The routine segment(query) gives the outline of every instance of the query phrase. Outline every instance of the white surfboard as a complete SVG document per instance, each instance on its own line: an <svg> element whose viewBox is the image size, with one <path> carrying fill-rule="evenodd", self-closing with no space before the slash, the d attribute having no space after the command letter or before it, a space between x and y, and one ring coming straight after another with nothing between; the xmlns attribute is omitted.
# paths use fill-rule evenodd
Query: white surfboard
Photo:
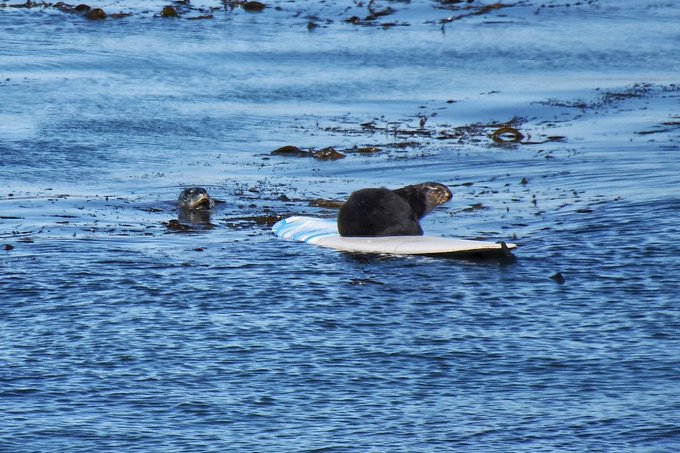
<svg viewBox="0 0 680 453"><path fill-rule="evenodd" d="M509 243L499 243L428 236L353 237L343 237L338 234L336 220L298 216L294 216L282 220L273 225L272 229L275 235L283 239L297 241L348 252L373 253L407 255L438 255L461 256L509 256L516 245Z"/></svg>

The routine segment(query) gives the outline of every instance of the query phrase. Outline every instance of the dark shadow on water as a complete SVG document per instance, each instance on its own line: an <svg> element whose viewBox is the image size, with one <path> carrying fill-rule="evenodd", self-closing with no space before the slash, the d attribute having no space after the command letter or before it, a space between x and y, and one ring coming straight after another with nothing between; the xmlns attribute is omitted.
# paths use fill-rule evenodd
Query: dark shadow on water
<svg viewBox="0 0 680 453"><path fill-rule="evenodd" d="M211 217L226 203L221 200L213 199L215 205L213 209L187 209L181 208L177 209L177 219L171 221L168 225L169 229L177 231L192 232L210 230L216 226L211 221Z"/></svg>
<svg viewBox="0 0 680 453"><path fill-rule="evenodd" d="M492 252L460 252L416 255L407 255L389 254L371 253L339 252L344 256L361 264L366 264L375 263L383 261L403 260L424 257L430 259L452 260L464 262L505 265L513 264L517 262L517 257L511 253L507 254L494 251Z"/></svg>
<svg viewBox="0 0 680 453"><path fill-rule="evenodd" d="M201 227L204 229L209 229L213 227L211 220L211 211L203 209L198 210L180 209L178 211L178 220L183 223L191 224L193 226L197 227Z"/></svg>
<svg viewBox="0 0 680 453"><path fill-rule="evenodd" d="M455 252L448 254L442 254L422 255L432 258L437 258L470 262L481 263L487 263L503 265L512 264L517 262L517 257L511 253L508 254L495 252Z"/></svg>
<svg viewBox="0 0 680 453"><path fill-rule="evenodd" d="M215 227L211 222L211 214L210 210L200 210L178 209L178 219L173 219L166 223L165 225L169 232L178 233L193 233L211 230Z"/></svg>

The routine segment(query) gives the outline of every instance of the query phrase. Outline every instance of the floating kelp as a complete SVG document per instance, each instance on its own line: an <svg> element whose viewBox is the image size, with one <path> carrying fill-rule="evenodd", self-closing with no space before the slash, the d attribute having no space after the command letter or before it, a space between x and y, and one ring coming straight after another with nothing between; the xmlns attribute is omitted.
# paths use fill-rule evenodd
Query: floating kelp
<svg viewBox="0 0 680 453"><path fill-rule="evenodd" d="M660 133L664 133L673 131L680 128L680 121L665 121L658 126L654 129L635 132L639 135L650 135Z"/></svg>
<svg viewBox="0 0 680 453"><path fill-rule="evenodd" d="M320 160L337 160L346 157L344 154L338 152L335 148L331 147L327 147L318 151L312 152L313 158Z"/></svg>
<svg viewBox="0 0 680 453"><path fill-rule="evenodd" d="M179 15L177 11L173 6L169 5L168 5L164 7L163 8L160 14L161 17L170 18L175 18L179 17Z"/></svg>
<svg viewBox="0 0 680 453"><path fill-rule="evenodd" d="M25 8L48 7L49 5L48 3L44 2L34 2L30 0L27 0L25 3L21 4L13 4L7 5L3 4L0 6L7 6L13 8Z"/></svg>
<svg viewBox="0 0 680 453"><path fill-rule="evenodd" d="M377 153L381 151L381 148L376 146L363 146L359 147L355 145L354 147L345 151L346 152L351 153L368 154L372 154Z"/></svg>
<svg viewBox="0 0 680 453"><path fill-rule="evenodd" d="M580 1L572 2L568 1L563 3L545 3L541 4L535 9L534 14L538 15L544 9L568 8L572 7L581 6L585 6L583 5L590 6L595 5L601 0L578 0Z"/></svg>
<svg viewBox="0 0 680 453"><path fill-rule="evenodd" d="M243 10L250 12L257 12L262 11L265 9L266 5L260 2L256 1L246 1L241 3L240 5Z"/></svg>
<svg viewBox="0 0 680 453"><path fill-rule="evenodd" d="M473 204L460 210L460 212L464 212L468 213L476 211L489 209L490 208L486 207L481 203L475 203Z"/></svg>
<svg viewBox="0 0 680 453"><path fill-rule="evenodd" d="M232 1L222 0L222 5L223 3L225 9L229 8L229 9L233 10L236 8L240 8L248 12L259 12L263 11L266 7L264 3L257 1Z"/></svg>
<svg viewBox="0 0 680 453"><path fill-rule="evenodd" d="M59 10L60 12L80 15L86 19L95 21L102 20L109 18L114 19L118 19L132 15L132 13L123 13L123 12L107 14L102 8L93 8L86 4L71 5L64 2L58 2L53 4L45 3L40 4L40 7L45 8L53 8Z"/></svg>
<svg viewBox="0 0 680 453"><path fill-rule="evenodd" d="M468 124L459 126L437 123L433 119L437 117L437 112L426 114L422 111L405 120L391 121L383 116L368 121L350 117L346 115L333 119L332 124L327 126L315 124L314 129L337 135L363 137L360 142L349 148L335 147L340 155L389 153L399 151L399 157L406 157L402 150L425 150L434 140L458 145L469 144L477 144L489 146L504 146L533 145L566 141L566 137L558 135L548 135L538 132L528 132L521 128L528 120L518 115L508 120ZM301 149L297 147L286 146L274 151L269 154L293 157L313 157L325 160L343 158L327 149L318 151ZM543 124L541 130L556 126L553 124ZM379 135L384 136L379 140L375 140ZM372 142L367 137L373 137Z"/></svg>
<svg viewBox="0 0 680 453"><path fill-rule="evenodd" d="M286 145L271 152L270 155L290 157L312 157L321 160L335 160L344 158L346 156L332 147L327 147L317 151L306 151L296 146L290 145Z"/></svg>
<svg viewBox="0 0 680 453"><path fill-rule="evenodd" d="M505 128L509 128L513 129L525 121L522 117L514 117L508 121L503 123L474 123L466 125L441 129L435 138L438 140L455 140L460 143L469 142L480 141L484 136L488 136L501 129L501 133L505 132Z"/></svg>
<svg viewBox="0 0 680 453"><path fill-rule="evenodd" d="M357 16L352 16L344 20L344 22L356 25L359 25L363 23L362 19Z"/></svg>
<svg viewBox="0 0 680 453"><path fill-rule="evenodd" d="M335 200L329 200L323 199L317 198L319 199L314 199L309 201L309 206L314 207L326 208L333 209L339 209L343 205L343 201Z"/></svg>
<svg viewBox="0 0 680 453"><path fill-rule="evenodd" d="M408 5L393 6L400 3L411 3L400 0L393 0L390 6L385 6L381 2L373 1L363 2L355 1L353 6L342 8L341 17L319 17L315 11L305 11L303 7L295 7L294 2L276 2L274 7L259 1L235 0L215 0L215 5L198 7L191 4L190 0L176 0L162 9L166 12L152 12L147 9L137 10L135 14L147 15L151 13L154 17L170 18L185 17L188 13L195 12L191 17L186 17L187 20L211 19L213 11L222 10L226 12L240 9L249 13L264 12L268 7L279 11L283 10L283 6L277 6L285 3L288 11L296 9L294 13L297 17L308 17L307 29L312 30L319 26L319 21L328 24L340 21L357 25L382 28L386 29L398 26L409 26L412 20L384 22L382 19L391 17L399 13L408 18ZM432 2L432 11L444 10L460 12L457 16L440 19L433 15L426 23L435 24L444 23L461 19L465 17L488 13L499 9L517 5L513 4L494 3L489 5L479 5L467 1L463 2ZM12 4L0 3L0 8L57 8L64 12L77 12L84 16L85 12L75 11L75 6L62 2L53 3L44 1L34 2L29 0L22 3ZM119 18L124 16L118 15L114 17L110 14L109 18ZM524 0L516 4L525 4ZM172 7L176 15L168 7ZM463 7L460 3L466 3Z"/></svg>
<svg viewBox="0 0 680 453"><path fill-rule="evenodd" d="M569 100L564 100L552 98L541 102L536 102L539 104L555 107L573 108L583 110L594 110L615 105L630 99L634 99L643 98L650 95L654 89L653 85L648 83L636 83L628 87L617 91L602 91L599 89L594 90L599 94L591 101L581 99ZM670 85L662 88L674 87Z"/></svg>
<svg viewBox="0 0 680 453"><path fill-rule="evenodd" d="M394 13L394 10L390 7L381 10L377 10L373 9L370 5L372 5L372 2L369 2L369 10L370 14L363 19L367 21L372 21L378 19L378 18L390 15Z"/></svg>
<svg viewBox="0 0 680 453"><path fill-rule="evenodd" d="M312 153L309 151L305 151L298 147L293 145L287 145L274 150L269 154L277 156L294 157L312 157Z"/></svg>
<svg viewBox="0 0 680 453"><path fill-rule="evenodd" d="M442 6L443 9L453 9L457 11L465 11L460 14L443 19L440 20L443 30L446 24L463 19L468 17L488 14L493 11L518 5L518 3L510 4L494 3L487 5L467 5L463 7L448 7Z"/></svg>
<svg viewBox="0 0 680 453"><path fill-rule="evenodd" d="M518 130L512 127L508 126L504 126L499 128L490 135L493 141L499 144L516 143L520 142L525 136Z"/></svg>
<svg viewBox="0 0 680 453"><path fill-rule="evenodd" d="M106 14L102 9L98 8L94 8L87 11L84 15L86 19L95 21L98 20L103 20L107 18Z"/></svg>
<svg viewBox="0 0 680 453"><path fill-rule="evenodd" d="M187 20L203 20L212 19L215 17L211 14L207 14L209 15L204 15L192 17L188 17Z"/></svg>
<svg viewBox="0 0 680 453"><path fill-rule="evenodd" d="M50 2L34 2L28 1L22 4L9 5L4 3L0 3L0 9L5 8L41 8L43 9L52 8L64 13L78 14L84 18L90 20L119 19L125 17L132 16L132 12L123 12L108 14L101 8L93 8L86 4L79 4L75 5L64 2L48 3ZM172 18L177 18L184 14L195 11L199 15L187 18L188 20L209 19L213 18L211 13L220 7L197 8L192 6L188 0L178 0L172 3L174 4L163 7L160 13L155 14L155 17Z"/></svg>
<svg viewBox="0 0 680 453"><path fill-rule="evenodd" d="M169 230L175 232L182 232L191 231L192 227L188 225L182 223L178 220L177 219L173 219L171 220L162 224Z"/></svg>
<svg viewBox="0 0 680 453"><path fill-rule="evenodd" d="M255 215L232 217L223 220L225 224L228 228L237 230L244 229L250 229L253 225L257 225L269 228L277 222L287 216L273 213L263 213L265 214Z"/></svg>

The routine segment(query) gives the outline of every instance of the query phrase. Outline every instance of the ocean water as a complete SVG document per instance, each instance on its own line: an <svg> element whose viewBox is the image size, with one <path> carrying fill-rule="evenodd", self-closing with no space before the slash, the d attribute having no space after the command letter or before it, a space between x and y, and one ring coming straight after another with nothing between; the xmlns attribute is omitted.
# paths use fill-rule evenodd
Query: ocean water
<svg viewBox="0 0 680 453"><path fill-rule="evenodd" d="M536 1L496 2L378 1L270 1L261 13L207 0L176 5L180 18L159 17L165 2L90 1L110 16L98 22L44 3L19 8L16 1L0 4L0 451L151 451L336 452L549 451L674 452L680 444L680 324L678 268L680 220L680 4L670 1ZM298 214L334 218L335 204L360 187L396 187L426 181L449 184L455 197L421 221L426 234L518 243L514 262L348 254L275 238L269 228L276 219ZM182 187L203 186L220 202L206 219L183 218L174 206ZM270 155L284 144L315 150L331 146L347 157L331 161ZM494 140L493 133L507 125L522 134L520 141Z"/></svg>

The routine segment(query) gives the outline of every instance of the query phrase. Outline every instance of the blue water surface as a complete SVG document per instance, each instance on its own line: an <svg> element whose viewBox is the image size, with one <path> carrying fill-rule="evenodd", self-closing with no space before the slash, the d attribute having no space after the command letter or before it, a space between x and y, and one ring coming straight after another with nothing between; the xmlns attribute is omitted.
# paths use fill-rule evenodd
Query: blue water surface
<svg viewBox="0 0 680 453"><path fill-rule="evenodd" d="M271 1L260 14L206 0L178 7L180 19L160 18L163 2L89 2L110 14L99 22L48 5L0 10L0 451L468 452L551 451L674 452L680 444L680 326L678 267L680 224L680 4L666 1L519 1L499 7L493 2ZM269 229L274 220L294 214L334 218L335 204L360 187L395 187L434 180L450 185L455 197L422 220L426 234L517 243L516 260L469 260L348 254L275 238ZM174 205L181 188L202 185L221 202L206 219L181 218ZM347 157L334 161L274 156L269 152L286 144L317 150L331 145ZM493 141L493 132L506 125L523 134L519 143ZM185 229L171 227L177 218Z"/></svg>

